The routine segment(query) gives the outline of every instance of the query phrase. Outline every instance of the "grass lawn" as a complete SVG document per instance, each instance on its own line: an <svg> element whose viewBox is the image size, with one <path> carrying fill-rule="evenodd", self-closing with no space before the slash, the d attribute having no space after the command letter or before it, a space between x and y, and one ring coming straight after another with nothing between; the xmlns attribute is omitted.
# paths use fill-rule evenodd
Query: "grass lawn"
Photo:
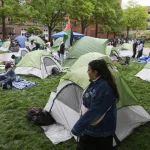
<svg viewBox="0 0 150 150"><path fill-rule="evenodd" d="M38 78L34 77L22 77L28 80L36 82L37 84L36 86L23 90L15 90L17 89L9 90L2 90L0 87L0 150L75 150L76 143L75 143L74 139L54 146L45 135L41 127L33 125L32 123L27 121L26 117L26 113L28 108L35 107L44 107L47 102L50 95L50 92L54 90L57 86L60 78L62 74L58 76L52 76L46 79L42 80ZM144 64L131 63L126 69L121 69L120 65L116 64L124 78L138 98L142 106L150 113L150 83L135 77L136 73L143 68ZM126 139L122 142L120 150L150 150L150 145L149 141L150 137L150 123L147 124L138 128Z"/></svg>
<svg viewBox="0 0 150 150"><path fill-rule="evenodd" d="M150 46L150 42L145 42L144 45L145 48L149 48Z"/></svg>

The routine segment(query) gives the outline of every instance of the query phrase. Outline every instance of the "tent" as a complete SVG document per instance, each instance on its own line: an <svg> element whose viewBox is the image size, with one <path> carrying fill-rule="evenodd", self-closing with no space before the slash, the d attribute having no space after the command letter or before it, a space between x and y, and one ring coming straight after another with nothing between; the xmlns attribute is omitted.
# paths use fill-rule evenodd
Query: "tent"
<svg viewBox="0 0 150 150"><path fill-rule="evenodd" d="M87 64L91 61L97 58L98 59L105 59L107 63L111 62L111 60L107 57L109 56L102 55L98 53L90 53L82 56L77 60L71 68L70 72L69 72L63 76L61 80L59 85L55 91L51 93L49 100L46 106L45 105L45 110L50 111L51 109L51 114L56 121L58 123L62 125L63 125L66 130L67 131L71 131L72 128L80 116L80 102L83 90L86 88L89 83L89 79L87 73ZM117 105L118 110L117 121L117 128L116 132L117 136L121 141L127 137L135 128L149 121L150 121L150 117L149 115L142 106L138 103L137 99L125 81L121 76L114 66L109 64L109 68L115 78L115 81L117 85L120 96L120 100L118 104ZM51 136L51 126L43 127L45 131L46 136L51 140L56 142L57 144L57 139ZM58 131L55 135L55 137L59 137ZM53 126L53 133L54 131L55 130ZM65 137L65 133L64 135L60 135ZM59 142L61 141L59 138Z"/></svg>
<svg viewBox="0 0 150 150"><path fill-rule="evenodd" d="M148 62L141 71L136 74L136 76L142 79L150 82L150 61L148 61Z"/></svg>
<svg viewBox="0 0 150 150"><path fill-rule="evenodd" d="M29 51L25 48L20 48L18 54L19 52L20 56L24 57L28 52L29 54Z"/></svg>
<svg viewBox="0 0 150 150"><path fill-rule="evenodd" d="M130 58L133 54L133 44L131 43L124 43L121 47L119 52L119 56L122 57L129 56Z"/></svg>
<svg viewBox="0 0 150 150"><path fill-rule="evenodd" d="M35 40L33 41L35 42L41 45L41 46L45 46L45 43L40 37L36 36L30 36L29 38L30 42L31 40Z"/></svg>
<svg viewBox="0 0 150 150"><path fill-rule="evenodd" d="M61 32L56 33L52 35L52 38L57 38L62 37L67 33L65 31L61 31ZM77 32L73 32L73 36L76 37L84 37L86 35L78 33Z"/></svg>
<svg viewBox="0 0 150 150"><path fill-rule="evenodd" d="M123 45L122 43L121 49L124 50L128 50L133 51L133 44L131 43L124 43Z"/></svg>
<svg viewBox="0 0 150 150"><path fill-rule="evenodd" d="M87 53L92 52L100 52L98 53L106 54L106 49L107 41L109 40L105 39L102 39L90 37L87 36L82 38L78 41L77 41L70 51L64 63L64 66L70 67L79 57Z"/></svg>
<svg viewBox="0 0 150 150"><path fill-rule="evenodd" d="M14 61L11 57L12 55L19 56L20 56L20 54L16 52L12 53L6 53L0 54L0 60L1 62L6 61L10 61L14 62Z"/></svg>
<svg viewBox="0 0 150 150"><path fill-rule="evenodd" d="M48 52L41 50L36 50L38 51L34 51L27 53L17 65L17 69L16 67L15 72L16 74L27 75L33 75L43 79L52 74L52 68L56 67L59 71L61 71L61 67L56 60L53 59Z"/></svg>
<svg viewBox="0 0 150 150"><path fill-rule="evenodd" d="M52 51L58 51L61 43L63 41L63 37L61 37L57 38L54 42L52 47Z"/></svg>
<svg viewBox="0 0 150 150"><path fill-rule="evenodd" d="M13 40L17 40L21 46L21 48L25 48L25 42L27 39L27 37L23 36L18 36Z"/></svg>
<svg viewBox="0 0 150 150"><path fill-rule="evenodd" d="M10 41L5 41L7 42L4 42L0 48L0 51L4 51L4 52L8 51L10 45Z"/></svg>

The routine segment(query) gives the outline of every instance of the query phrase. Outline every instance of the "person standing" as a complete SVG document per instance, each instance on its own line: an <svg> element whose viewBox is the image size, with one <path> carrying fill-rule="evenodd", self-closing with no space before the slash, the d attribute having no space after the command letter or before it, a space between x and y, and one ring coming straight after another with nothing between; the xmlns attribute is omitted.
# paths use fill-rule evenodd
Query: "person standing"
<svg viewBox="0 0 150 150"><path fill-rule="evenodd" d="M31 50L29 48L30 43L28 38L25 42L25 46L27 50Z"/></svg>
<svg viewBox="0 0 150 150"><path fill-rule="evenodd" d="M90 83L83 93L82 100L81 112L81 116L74 126L71 131L73 135L77 136L80 138L79 139L76 150L112 150L113 148L113 137L115 133L116 129L117 113L116 103L119 99L119 95L116 84L115 83L112 75L108 68L106 63L105 60L101 59L102 60L95 60L91 61L88 65L88 74L90 81Z"/></svg>
<svg viewBox="0 0 150 150"><path fill-rule="evenodd" d="M138 49L138 53L137 58L140 58L142 56L143 52L143 42L141 40L140 43L137 48Z"/></svg>
<svg viewBox="0 0 150 150"><path fill-rule="evenodd" d="M133 47L133 54L132 58L135 58L137 49L137 45L138 45L136 40L134 40Z"/></svg>
<svg viewBox="0 0 150 150"><path fill-rule="evenodd" d="M64 61L64 57L65 49L65 45L63 41L60 46L60 51L59 49L60 55L61 65L63 65Z"/></svg>
<svg viewBox="0 0 150 150"><path fill-rule="evenodd" d="M31 40L31 43L29 43L29 47L30 51L32 51L36 49L36 44L35 46L34 40Z"/></svg>

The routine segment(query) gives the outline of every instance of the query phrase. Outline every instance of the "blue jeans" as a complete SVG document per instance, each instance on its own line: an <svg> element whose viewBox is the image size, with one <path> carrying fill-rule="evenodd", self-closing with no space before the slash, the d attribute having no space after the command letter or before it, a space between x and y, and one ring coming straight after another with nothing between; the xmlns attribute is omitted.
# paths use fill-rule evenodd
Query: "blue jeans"
<svg viewBox="0 0 150 150"><path fill-rule="evenodd" d="M3 75L0 75L0 81L5 80L7 78Z"/></svg>

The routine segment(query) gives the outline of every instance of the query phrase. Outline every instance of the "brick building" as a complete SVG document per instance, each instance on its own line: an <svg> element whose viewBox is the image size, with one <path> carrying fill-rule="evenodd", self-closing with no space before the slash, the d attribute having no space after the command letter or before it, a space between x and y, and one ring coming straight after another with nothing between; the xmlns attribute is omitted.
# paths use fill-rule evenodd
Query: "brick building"
<svg viewBox="0 0 150 150"><path fill-rule="evenodd" d="M12 18L7 18L6 21L6 28L7 38L12 38L12 39L17 36L19 35L23 35L26 31L26 29L30 26L36 26L41 29L43 37L44 35L46 39L47 37L48 39L48 30L46 26L31 22L27 22L23 25L16 24L12 24L11 19ZM113 33L109 33L109 35L106 33L102 33L101 31L101 27L102 26L98 25L98 29L96 37L109 38L114 38L114 34ZM96 28L95 25L90 25L92 26L88 26L85 30L85 33L84 34L88 36L95 37L95 32ZM78 32L81 33L81 26L79 22L74 21L72 24L72 27L74 32ZM147 30L150 30L150 5L148 8L149 17L148 20L148 25ZM57 29L61 30L60 31L64 29L64 23L60 23L57 28ZM2 38L2 25L0 25L0 38ZM21 4L25 2L26 1L28 1L26 0L19 0L20 5ZM122 3L122 0L120 0L120 3ZM29 1L31 0L28 0Z"/></svg>

